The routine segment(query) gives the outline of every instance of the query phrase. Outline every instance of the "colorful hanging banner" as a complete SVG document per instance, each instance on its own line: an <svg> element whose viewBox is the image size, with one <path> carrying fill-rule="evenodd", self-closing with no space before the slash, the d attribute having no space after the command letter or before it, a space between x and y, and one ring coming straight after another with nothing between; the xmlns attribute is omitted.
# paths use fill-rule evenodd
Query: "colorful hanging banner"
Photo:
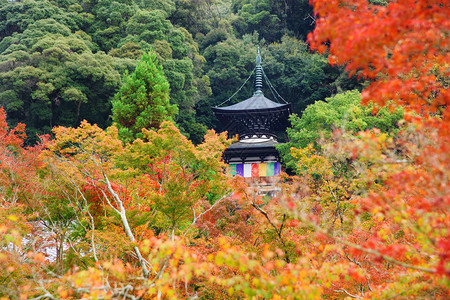
<svg viewBox="0 0 450 300"><path fill-rule="evenodd" d="M244 177L244 165L242 164L236 164L236 175L238 175L242 177Z"/></svg>
<svg viewBox="0 0 450 300"><path fill-rule="evenodd" d="M259 164L251 164L251 177L259 177Z"/></svg>
<svg viewBox="0 0 450 300"><path fill-rule="evenodd" d="M274 174L276 175L280 174L281 170L281 164L279 163L274 163Z"/></svg>
<svg viewBox="0 0 450 300"><path fill-rule="evenodd" d="M237 165L235 164L231 164L233 165L229 165L229 173L233 176L235 176L237 174L236 167L237 169Z"/></svg>
<svg viewBox="0 0 450 300"><path fill-rule="evenodd" d="M242 177L251 177L251 164L244 164L244 176Z"/></svg>
<svg viewBox="0 0 450 300"><path fill-rule="evenodd" d="M267 165L266 176L273 176L275 175L274 168L274 163L268 163Z"/></svg>
<svg viewBox="0 0 450 300"><path fill-rule="evenodd" d="M237 175L248 178L249 177L258 177L275 176L280 174L281 170L281 165L278 161L274 163L265 163L243 164L229 164L229 171L232 176Z"/></svg>
<svg viewBox="0 0 450 300"><path fill-rule="evenodd" d="M266 176L267 172L267 165L266 163L263 163L259 164L259 174L257 174L261 177L262 176Z"/></svg>

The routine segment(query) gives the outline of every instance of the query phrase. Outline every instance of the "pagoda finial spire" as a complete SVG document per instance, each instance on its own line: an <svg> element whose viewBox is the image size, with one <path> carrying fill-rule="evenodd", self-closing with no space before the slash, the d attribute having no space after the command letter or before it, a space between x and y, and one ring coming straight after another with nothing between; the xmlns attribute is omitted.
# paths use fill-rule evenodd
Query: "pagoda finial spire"
<svg viewBox="0 0 450 300"><path fill-rule="evenodd" d="M262 72L261 59L259 46L257 50L256 65L256 71L255 90L254 95L261 95L263 94L262 89Z"/></svg>

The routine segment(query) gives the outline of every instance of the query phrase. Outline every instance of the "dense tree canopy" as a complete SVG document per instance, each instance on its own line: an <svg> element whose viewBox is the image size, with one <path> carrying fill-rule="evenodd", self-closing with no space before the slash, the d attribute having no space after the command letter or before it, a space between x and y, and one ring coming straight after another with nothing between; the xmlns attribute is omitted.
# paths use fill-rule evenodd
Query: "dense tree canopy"
<svg viewBox="0 0 450 300"><path fill-rule="evenodd" d="M450 294L450 160L448 60L449 7L445 1L368 0L313 0L314 15L304 1L202 0L115 1L111 0L26 0L0 2L0 107L0 168L0 298L25 299L314 299L447 299ZM215 123L208 109L228 99L228 104L251 95L254 84L244 85L235 98L229 99L253 70L256 47L260 47L265 73L296 110L287 133L291 141L280 148L292 175L280 174L277 196L264 195L251 180L229 174L221 154L231 143L224 134L205 130ZM298 24L311 20L317 26L305 44L301 37L307 33ZM170 121L177 105L179 114L174 123ZM51 135L33 135L51 130Z"/></svg>
<svg viewBox="0 0 450 300"><path fill-rule="evenodd" d="M30 141L36 140L35 133L49 133L52 125L76 126L83 118L104 128L111 124L111 100L122 84L121 78L126 71L131 74L141 56L149 51L155 52L170 86L170 103L177 105L180 112L175 118L184 134L196 143L200 143L207 129L218 126L210 108L224 101L245 81L253 68L257 45L261 47L267 74L283 97L294 104L295 112L300 113L309 104L343 90L356 88L356 80L348 80L342 69L328 66L322 56L309 53L306 45L300 42L313 27L315 18L307 1L287 1L283 3L276 1L167 1L115 1L111 0L93 1L54 1L44 0L10 1L2 0L0 4L0 26L1 30L0 55L1 104L8 111L8 121L12 124L22 121L26 123ZM249 96L252 87L247 85L234 101ZM85 61L79 67L74 61Z"/></svg>
<svg viewBox="0 0 450 300"><path fill-rule="evenodd" d="M283 35L289 33L294 36L301 36L306 37L306 34L312 30L314 26L314 20L312 8L307 0L274 1L272 0L233 0L231 8L236 15L232 20L233 27L241 34L250 33L257 31L262 37L269 42L276 42L280 40Z"/></svg>
<svg viewBox="0 0 450 300"><path fill-rule="evenodd" d="M293 104L295 112L301 113L308 105L347 89L362 87L354 78L349 78L343 69L333 68L328 65L326 58L318 54L310 53L306 44L295 38L284 36L279 43L274 43L261 48L262 62L265 74L280 95L287 101ZM205 49L204 54L206 61L205 69L210 80L212 88L212 96L200 102L197 106L197 113L200 120L209 126L216 126L209 107L221 104L239 90L237 94L224 105L229 105L250 97L254 91L254 76L239 91L240 87L248 78L255 65L255 55L257 46L260 42L257 35L246 35L243 39L229 38L214 45L210 45ZM267 98L277 101L277 98L269 88L269 84L264 81L263 90Z"/></svg>
<svg viewBox="0 0 450 300"><path fill-rule="evenodd" d="M76 126L83 118L105 127L110 124L111 105L110 101L121 85L120 77L127 71L131 73L142 55L151 49L155 51L160 61L164 65L165 75L171 86L170 96L172 104L177 104L182 112L177 120L189 135L189 126L197 127L193 107L201 98L210 94L209 82L202 70L204 59L199 53L197 45L189 32L180 27L175 28L167 18L174 9L174 4L170 2L157 2L153 3L129 1L125 2L107 1L84 2L72 1L37 1L31 0L23 2L2 1L0 14L3 38L0 46L2 66L0 73L2 78L1 103L7 109L9 121L14 124L22 120L27 124L31 139L37 133L49 133L52 126L57 125ZM201 136L207 130L202 127Z"/></svg>
<svg viewBox="0 0 450 300"><path fill-rule="evenodd" d="M323 101L317 101L313 104L309 105L303 112L301 117L294 114L290 116L291 127L287 129L287 133L289 141L279 146L278 149L281 153L282 158L287 167L293 169L296 161L290 154L291 147L300 148L305 148L310 144L316 148L320 149L320 139L328 140L332 136L332 132L337 129L349 133L355 133L367 130L376 129L393 136L400 131L398 122L403 119L403 110L399 108L392 112L385 108L380 109L376 114L373 114L373 105L365 106L361 105L361 95L358 90L350 91L327 98Z"/></svg>
<svg viewBox="0 0 450 300"><path fill-rule="evenodd" d="M449 22L447 17L448 7L444 1L422 1L415 3L416 9L407 9L410 3L406 0L396 1L386 6L372 5L363 0L358 0L352 5L343 5L339 12L346 15L345 19L339 14L330 14L329 20L319 22L314 34L309 39L313 46L320 51L329 50L331 63L348 63L346 67L353 74L359 71L361 75L371 79L375 79L363 93L364 102L367 103L376 98L380 104L385 104L390 101L395 104L409 106L421 112L424 105L433 112L449 103L448 94L440 90L448 88L446 80L442 80L448 72L447 64L449 60L448 43L448 32ZM334 5L325 4L320 1L314 1L315 9L327 14L333 11ZM358 19L357 29L345 25ZM330 22L341 29L337 31L329 27ZM382 38L372 33L374 32L382 32ZM333 39L328 47L324 44ZM354 14L354 10L358 10L358 15ZM371 49L371 51L362 51L362 49ZM383 80L379 77L386 76Z"/></svg>

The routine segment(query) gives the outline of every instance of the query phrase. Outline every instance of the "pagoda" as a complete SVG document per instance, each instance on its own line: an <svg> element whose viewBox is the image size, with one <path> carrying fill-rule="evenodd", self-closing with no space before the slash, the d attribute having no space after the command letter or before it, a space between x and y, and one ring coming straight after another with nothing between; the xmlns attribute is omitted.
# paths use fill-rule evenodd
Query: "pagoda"
<svg viewBox="0 0 450 300"><path fill-rule="evenodd" d="M279 153L275 147L278 143L276 133L285 130L288 125L288 118L292 111L292 105L286 102L280 97L285 103L277 103L265 97L262 90L263 82L263 74L268 82L269 88L273 88L264 73L261 63L261 57L258 48L258 54L256 58L255 77L255 91L250 98L229 106L219 107L212 108L215 114L224 126L230 135L238 134L239 140L228 147L224 152L223 156L226 163L229 164L231 174L246 177L270 177L277 176L281 170Z"/></svg>

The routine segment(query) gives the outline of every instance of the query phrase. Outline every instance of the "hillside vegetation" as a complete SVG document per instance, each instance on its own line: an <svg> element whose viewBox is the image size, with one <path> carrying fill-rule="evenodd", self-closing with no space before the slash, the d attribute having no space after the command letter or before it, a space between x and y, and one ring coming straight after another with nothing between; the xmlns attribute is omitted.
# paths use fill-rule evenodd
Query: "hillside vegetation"
<svg viewBox="0 0 450 300"><path fill-rule="evenodd" d="M306 0L114 0L36 0L2 1L0 10L0 299L445 299L450 297L450 129L449 56L450 9L446 1L426 0L313 0L311 8ZM253 69L258 46L262 54L264 71L283 98L292 103L295 111L279 148L285 171L279 177L280 192L275 196L262 195L239 176L231 177L222 158L223 151L235 140L213 130L219 126L210 109L228 99L248 77ZM228 105L251 95L253 84L244 86Z"/></svg>
<svg viewBox="0 0 450 300"><path fill-rule="evenodd" d="M209 1L164 0L152 1L109 1L62 1L40 0L12 1L2 0L0 6L0 105L7 111L9 124L25 123L30 141L36 141L36 134L50 133L53 126L77 126L85 119L103 128L112 124L112 100L123 84L127 73L132 73L143 54L154 53L170 86L170 104L178 106L178 113L174 119L185 135L196 143L201 142L207 128L219 128L210 108L229 98L249 76L254 67L257 47L261 47L265 72L281 95L292 104L298 114L308 105L345 90L358 87L356 80L350 80L341 68L330 67L323 56L311 53L304 41L314 24L312 9L305 0L288 1L283 4L276 1ZM253 91L252 80L232 101L245 100Z"/></svg>

